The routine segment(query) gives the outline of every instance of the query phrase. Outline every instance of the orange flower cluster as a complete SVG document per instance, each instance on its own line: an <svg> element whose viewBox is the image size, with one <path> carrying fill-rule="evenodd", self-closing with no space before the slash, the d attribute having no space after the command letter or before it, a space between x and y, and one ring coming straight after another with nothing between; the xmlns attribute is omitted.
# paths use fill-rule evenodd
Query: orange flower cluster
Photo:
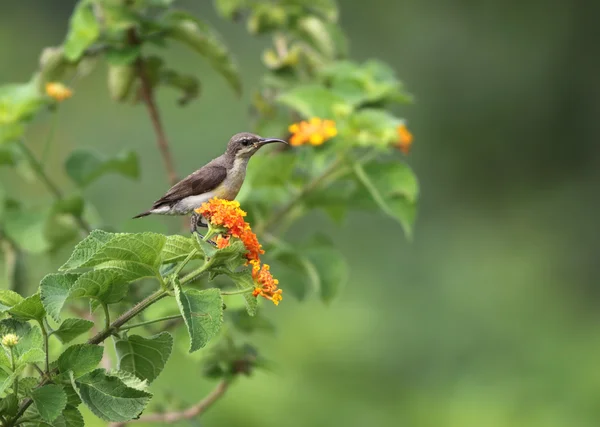
<svg viewBox="0 0 600 427"><path fill-rule="evenodd" d="M243 243L247 251L246 256L247 260L252 266L252 275L256 285L253 294L256 297L260 295L271 301L276 305L282 300L282 290L278 289L278 280L274 279L269 270L269 265L263 263L261 268L260 255L264 253L256 235L252 231L250 226L244 219L247 213L241 210L239 202L213 198L194 211L202 215L214 226L223 227L228 230L228 234L217 236L215 240L218 249L222 249L228 246L232 236L240 239Z"/></svg>
<svg viewBox="0 0 600 427"><path fill-rule="evenodd" d="M229 236L237 237L243 242L247 250L246 256L248 260L259 260L260 255L264 253L256 236L252 231L249 224L244 219L247 213L240 209L239 202L214 198L204 204L195 211L204 216L214 226L224 227L228 229L228 236L218 236L216 241L217 247L221 249L229 245Z"/></svg>
<svg viewBox="0 0 600 427"><path fill-rule="evenodd" d="M337 136L337 130L335 122L332 120L323 120L320 118L315 117L310 119L309 121L303 121L290 125L288 129L292 135L289 141L292 146L297 146L309 143L314 146L322 145L327 140Z"/></svg>
<svg viewBox="0 0 600 427"><path fill-rule="evenodd" d="M271 301L277 306L282 299L282 290L277 288L279 281L273 277L270 271L270 266L267 264L263 264L261 268L260 261L251 261L252 267L252 275L256 283L258 283L261 287L256 287L253 292L253 296L257 297L259 295Z"/></svg>
<svg viewBox="0 0 600 427"><path fill-rule="evenodd" d="M400 149L404 154L408 154L410 150L413 140L413 136L407 128L405 124L402 124L397 127L397 130L399 139L396 145L396 147Z"/></svg>
<svg viewBox="0 0 600 427"><path fill-rule="evenodd" d="M50 82L45 85L46 94L57 101L61 102L72 97L73 93L72 90L67 87L61 83L55 82Z"/></svg>

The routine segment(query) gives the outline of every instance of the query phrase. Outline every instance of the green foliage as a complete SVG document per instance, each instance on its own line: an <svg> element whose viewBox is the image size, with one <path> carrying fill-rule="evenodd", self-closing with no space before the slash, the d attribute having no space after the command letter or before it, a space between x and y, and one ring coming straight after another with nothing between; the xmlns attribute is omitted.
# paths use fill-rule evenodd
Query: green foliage
<svg viewBox="0 0 600 427"><path fill-rule="evenodd" d="M72 152L65 165L66 171L70 178L79 186L84 187L90 184L103 175L113 172L136 180L139 176L139 163L137 155L131 151L125 152L113 158L109 159L102 158L99 154L86 150L78 150Z"/></svg>
<svg viewBox="0 0 600 427"><path fill-rule="evenodd" d="M32 390L31 397L41 417L48 422L54 421L62 412L65 408L67 403L67 397L61 386L52 384L48 384L36 389Z"/></svg>
<svg viewBox="0 0 600 427"><path fill-rule="evenodd" d="M190 336L190 353L198 350L205 346L219 331L223 321L223 301L220 293L218 289L210 289L202 291L194 289L183 289L179 286L175 284L175 294L177 302Z"/></svg>
<svg viewBox="0 0 600 427"><path fill-rule="evenodd" d="M143 410L152 396L150 393L127 386L121 379L114 375L109 375L102 369L97 369L77 379L71 374L71 381L74 388L84 404L97 416L104 420L116 422L121 421L128 421L138 416Z"/></svg>
<svg viewBox="0 0 600 427"><path fill-rule="evenodd" d="M173 344L173 338L168 332L164 332L149 338L145 338L138 335L134 335L115 341L115 348L118 359L118 369L130 372L140 379L150 382L157 378L164 368L172 350Z"/></svg>
<svg viewBox="0 0 600 427"><path fill-rule="evenodd" d="M56 273L46 275L33 295L26 297L15 291L0 290L0 332L0 338L12 333L0 350L0 409L6 425L84 426L78 407L83 404L104 421L127 422L140 416L152 396L147 389L165 367L174 347L171 334L158 328L183 320L190 338L190 353L206 348L204 374L228 380L267 365L253 345L245 343L239 336L275 328L258 310L260 302L273 297L275 281L263 270L254 271L243 237L232 237L220 250L209 238L229 230L211 227L206 238L150 233L113 233L97 229L93 206L84 197L83 190L109 173L136 180L141 175L138 154L126 149L117 155L106 156L78 147L63 161L69 187L61 190L46 172L45 153L40 161L24 139L28 124L47 110L53 113L73 94L59 83L83 78L98 62L106 61L108 94L116 102L146 103L155 126L160 127L154 95L157 89L167 86L180 91L179 104L185 105L201 97L200 76L179 71L161 49L176 41L203 57L239 96L242 90L241 75L231 52L211 24L186 12L172 9L173 0L140 0L134 1L80 0L75 7L63 45L44 49L40 57L40 66L27 83L0 85L0 166L42 183L54 199L29 206L0 188L0 239L9 271L24 271L22 254L46 255L52 263L79 234L86 234ZM409 236L415 219L419 183L410 168L394 156L402 140L405 123L390 108L411 99L391 68L375 59L357 63L348 59L348 43L338 23L338 9L334 0L285 0L279 1L215 0L216 11L227 19L242 20L251 35L272 35L274 44L261 54L267 73L251 99L256 132L262 135L289 139L293 146L256 156L252 161L239 199L264 249L259 264L269 263L285 294L303 299L313 290L326 304L334 300L346 282L350 271L341 251L326 236L307 234L302 241L287 240L286 229L313 210L322 210L338 224L354 209L376 209L398 221ZM99 369L107 339L113 338L117 358L114 370ZM147 308L163 298L165 314L179 310L178 316L159 317ZM36 377L24 377L36 364L44 372ZM13 289L22 291L12 273ZM65 346L78 338L84 343ZM138 327L140 334L128 333Z"/></svg>

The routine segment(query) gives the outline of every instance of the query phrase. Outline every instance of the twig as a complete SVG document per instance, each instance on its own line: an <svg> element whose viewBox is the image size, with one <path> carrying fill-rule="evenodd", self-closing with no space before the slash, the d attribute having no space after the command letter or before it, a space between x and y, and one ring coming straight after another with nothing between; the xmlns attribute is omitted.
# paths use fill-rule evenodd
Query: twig
<svg viewBox="0 0 600 427"><path fill-rule="evenodd" d="M169 320L177 319L178 320L182 320L183 318L181 314L177 314L179 315L174 315L146 321L142 322L132 325L124 326L119 329L120 331L124 331L143 326L149 325L151 324Z"/></svg>
<svg viewBox="0 0 600 427"><path fill-rule="evenodd" d="M136 72L141 84L141 89L140 93L149 113L157 140L157 144L164 162L170 184L172 185L177 184L178 180L170 150L168 141L162 125L158 109L154 97L154 91L150 80L146 70L144 60L140 57L135 61ZM141 41L136 32L135 28L130 28L128 32L128 43L134 46L141 44Z"/></svg>
<svg viewBox="0 0 600 427"><path fill-rule="evenodd" d="M126 422L112 423L111 422L110 427L121 427L125 426L129 423L147 422L168 423L168 424L183 420L189 420L201 415L220 399L227 390L229 386L229 382L223 379L206 397L196 404L182 411L176 411L161 413L144 415L137 419Z"/></svg>

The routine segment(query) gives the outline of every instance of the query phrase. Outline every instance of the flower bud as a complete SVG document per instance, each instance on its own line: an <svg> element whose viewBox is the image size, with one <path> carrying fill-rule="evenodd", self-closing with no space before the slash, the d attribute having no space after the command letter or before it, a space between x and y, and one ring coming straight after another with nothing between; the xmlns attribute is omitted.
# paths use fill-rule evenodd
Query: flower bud
<svg viewBox="0 0 600 427"><path fill-rule="evenodd" d="M128 96L135 77L135 68L131 65L110 65L108 71L108 88L110 97L115 101L124 101Z"/></svg>
<svg viewBox="0 0 600 427"><path fill-rule="evenodd" d="M19 338L16 334L10 333L3 336L1 342L3 346L8 347L13 347L18 344Z"/></svg>

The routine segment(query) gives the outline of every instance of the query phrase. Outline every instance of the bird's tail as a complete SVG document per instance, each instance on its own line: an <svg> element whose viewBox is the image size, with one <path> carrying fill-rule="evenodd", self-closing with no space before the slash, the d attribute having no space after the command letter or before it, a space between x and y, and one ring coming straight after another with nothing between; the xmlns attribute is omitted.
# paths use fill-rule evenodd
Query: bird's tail
<svg viewBox="0 0 600 427"><path fill-rule="evenodd" d="M151 214L151 211L146 211L144 212L143 212L137 215L132 218L133 219L139 218L147 216Z"/></svg>

